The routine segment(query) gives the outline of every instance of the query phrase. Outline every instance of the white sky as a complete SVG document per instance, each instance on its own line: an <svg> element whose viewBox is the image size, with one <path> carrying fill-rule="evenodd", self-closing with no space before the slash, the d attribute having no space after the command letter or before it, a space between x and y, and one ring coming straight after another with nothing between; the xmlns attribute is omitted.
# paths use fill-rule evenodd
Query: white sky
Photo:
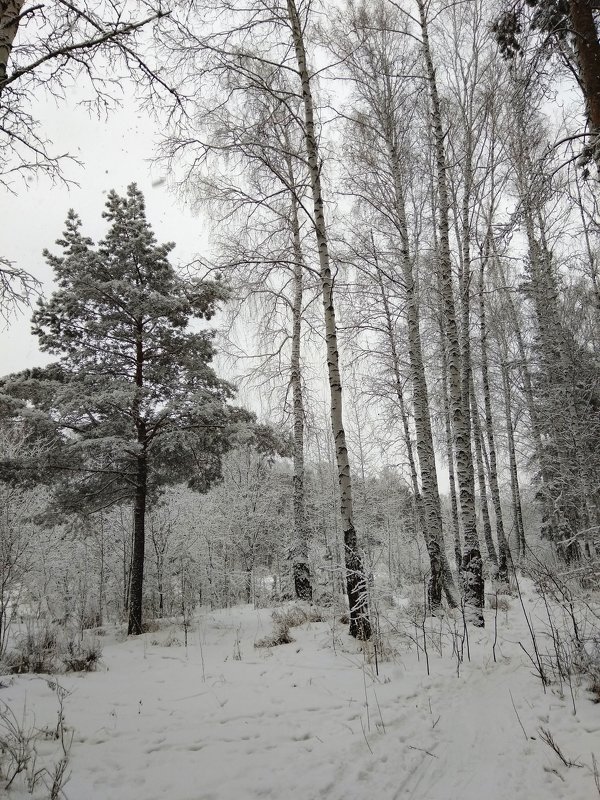
<svg viewBox="0 0 600 800"><path fill-rule="evenodd" d="M44 247L59 253L61 249L53 244L62 233L67 211L73 207L82 218L85 232L96 241L107 231L106 221L101 218L107 192L112 189L122 194L129 183L136 182L145 194L148 216L159 241L175 241L177 246L171 257L172 263L186 263L206 246L206 224L186 210L167 189L167 183L156 185L158 179L164 176L150 165L157 131L154 122L132 107L111 116L108 122L91 118L81 107L61 105L60 109L44 105L40 110L46 136L55 142L54 151L68 152L83 162L84 167L68 164L64 176L78 184L70 189L61 184L54 185L44 177L26 187L17 185L18 197L0 188L0 254L43 281L46 293L51 290L51 271L42 257ZM29 311L25 310L6 327L0 328L0 376L51 360L37 349L37 339L30 334Z"/></svg>

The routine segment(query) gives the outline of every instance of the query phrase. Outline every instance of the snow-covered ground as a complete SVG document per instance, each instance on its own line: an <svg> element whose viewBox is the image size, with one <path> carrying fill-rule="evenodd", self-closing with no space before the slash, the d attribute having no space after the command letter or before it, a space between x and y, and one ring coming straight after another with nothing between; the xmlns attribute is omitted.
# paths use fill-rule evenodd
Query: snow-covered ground
<svg viewBox="0 0 600 800"><path fill-rule="evenodd" d="M175 637L182 643L184 633L175 627L122 642L104 636L102 664L96 673L59 676L59 684L69 692L64 704L66 727L74 732L65 794L68 800L285 800L289 798L341 800L547 800L589 800L599 797L592 770L592 752L600 760L600 709L583 686L576 689L575 702L552 686L545 693L518 641L531 646L519 601L512 598L509 612L498 612L497 662L493 661L494 610L487 610L487 630L469 629L470 660L457 667L449 619L431 623L435 634L428 648L430 676L424 655L409 640L419 634L398 608L385 613L405 634L394 641L395 653L376 670L341 624L331 620L291 629L295 642L268 649L253 646L272 629L271 610L248 607L200 613L187 645L164 642ZM4 677L0 700L40 729L56 727L56 691L43 676ZM550 731L565 756L581 765L566 767L540 736L540 728ZM43 765L57 743L38 738L39 764ZM6 797L30 797L16 779ZM525 603L535 617L536 597L530 594Z"/></svg>

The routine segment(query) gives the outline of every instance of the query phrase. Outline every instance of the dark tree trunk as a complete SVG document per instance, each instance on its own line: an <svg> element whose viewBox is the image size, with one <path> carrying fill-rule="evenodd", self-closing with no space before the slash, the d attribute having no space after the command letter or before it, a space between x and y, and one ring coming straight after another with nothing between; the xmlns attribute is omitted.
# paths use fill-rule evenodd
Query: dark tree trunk
<svg viewBox="0 0 600 800"><path fill-rule="evenodd" d="M247 568L245 576L245 587L246 603L249 604L252 602L252 580L253 572L252 568Z"/></svg>
<svg viewBox="0 0 600 800"><path fill-rule="evenodd" d="M144 382L143 370L144 360L143 337L143 320L139 319L136 323L135 358L136 369L135 376L135 385L138 393L134 403L134 416L139 450L136 461L136 471L134 505L134 522L130 586L128 635L138 635L142 633L143 589L145 549L145 523L148 469L147 454L147 432L146 423L141 413L141 393Z"/></svg>
<svg viewBox="0 0 600 800"><path fill-rule="evenodd" d="M600 134L600 43L594 17L593 4L588 0L569 0L569 13L571 25L575 38L575 43L579 65L579 77L586 104L587 115L592 135L592 151L597 165L600 170L600 155L598 138Z"/></svg>
<svg viewBox="0 0 600 800"><path fill-rule="evenodd" d="M138 456L134 508L134 524L133 547L130 588L128 635L138 635L142 633L142 607L145 545L145 519L147 488L147 461L146 454L144 453Z"/></svg>
<svg viewBox="0 0 600 800"><path fill-rule="evenodd" d="M311 581L310 568L308 563L303 561L304 562L295 562L293 566L293 574L295 591L297 598L310 602L312 599L312 585Z"/></svg>

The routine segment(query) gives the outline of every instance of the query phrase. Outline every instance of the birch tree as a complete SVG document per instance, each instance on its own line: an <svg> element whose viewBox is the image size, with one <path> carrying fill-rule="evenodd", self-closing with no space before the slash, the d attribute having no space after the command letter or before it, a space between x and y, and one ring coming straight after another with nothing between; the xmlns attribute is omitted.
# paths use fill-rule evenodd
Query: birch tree
<svg viewBox="0 0 600 800"><path fill-rule="evenodd" d="M304 207L314 237L323 304L323 314L331 404L331 422L335 441L345 548L346 585L350 609L350 633L358 638L369 639L371 632L368 614L367 589L353 518L351 473L343 421L342 387L331 263L329 247L316 105L314 97L316 79L307 52L306 31L312 20L310 8L300 7L292 0L262 4L211 9L219 19L218 31L210 33L210 25L200 26L190 33L188 23L184 37L174 44L173 52L181 56L187 68L202 62L204 72L209 68L215 75L211 88L220 95L212 107L217 107L249 84L262 85L285 105L287 101L286 91L278 93L277 76L286 75L292 83L292 96L301 100L301 113L295 117L303 147L302 163L309 189L309 201ZM182 154L189 144L200 153L200 159L214 147L209 135L204 140L181 130L174 132L172 152ZM221 94L233 74L239 77L239 87Z"/></svg>
<svg viewBox="0 0 600 800"><path fill-rule="evenodd" d="M254 319L260 353L252 353L250 370L245 382L265 388L265 380L279 385L279 413L285 417L291 392L291 415L294 434L294 533L291 551L296 596L309 601L312 597L305 504L304 475L304 436L305 416L302 359L303 324L315 299L314 274L308 273L306 252L307 222L304 207L306 190L298 131L293 119L300 109L283 77L277 80L277 92L288 95L285 105L273 92L266 89L266 76L258 71L255 80L248 81L244 92L238 91L238 102L212 115L211 124L218 146L210 153L211 173L194 187L194 193L219 219L221 231L217 239L220 253L212 269L224 275L231 286L236 300L230 306L233 339L239 314ZM243 343L231 353L236 362L248 357ZM239 172L232 169L234 159L240 164ZM222 163L222 155L227 154L227 165ZM244 325L242 339L248 339Z"/></svg>
<svg viewBox="0 0 600 800"><path fill-rule="evenodd" d="M438 81L433 59L427 6L424 0L417 0L418 17L421 39L421 44L430 101L431 126L436 169L438 243L438 262L447 356L449 390L459 494L460 511L463 528L464 546L461 568L465 600L471 621L478 626L483 626L484 585L482 571L482 562L477 531L474 497L474 475L471 445L471 429L467 388L470 375L470 355L468 345L468 305L464 305L463 325L466 335L461 349L452 275L452 260L450 246L450 205L448 167Z"/></svg>
<svg viewBox="0 0 600 800"><path fill-rule="evenodd" d="M335 30L331 45L344 61L355 90L357 109L349 125L349 151L361 175L349 180L349 189L366 209L365 222L381 230L377 243L373 237L371 252L367 257L373 264L374 282L381 299L383 315L383 329L391 362L394 390L399 402L415 497L430 560L430 602L435 609L440 603L444 586L452 603L456 602L455 590L444 548L441 511L426 378L422 351L419 301L407 207L408 199L411 149L417 145L410 135L411 117L408 107L414 100L414 88L401 76L415 67L415 53L410 49L406 53L401 33L404 19L381 3L371 13L364 6L349 9L344 42L340 37L342 30ZM405 306L412 398L420 483L417 477L404 401L395 326L392 322L388 292L392 282L401 283ZM391 264L387 255L385 268L377 252L391 247L396 263Z"/></svg>

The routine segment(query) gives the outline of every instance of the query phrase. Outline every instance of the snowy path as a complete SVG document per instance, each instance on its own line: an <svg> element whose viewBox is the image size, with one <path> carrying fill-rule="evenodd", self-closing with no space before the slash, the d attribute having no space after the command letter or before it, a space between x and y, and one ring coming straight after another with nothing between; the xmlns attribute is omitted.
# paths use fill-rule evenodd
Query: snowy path
<svg viewBox="0 0 600 800"><path fill-rule="evenodd" d="M70 780L65 790L69 800L286 800L300 795L304 800L356 800L373 797L381 800L592 800L597 795L589 766L566 768L538 735L540 725L549 728L567 755L589 765L593 750L600 759L600 707L592 704L581 689L574 716L569 699L541 689L516 641L525 636L515 611L500 628L498 664L493 664L489 632L471 633L472 661L462 665L459 678L448 644L441 655L430 652L431 676L427 676L423 658L404 648L393 661L381 665L378 679L340 625L335 630L335 652L331 624L319 623L293 629L294 643L267 650L254 648L253 643L271 629L270 611L246 607L203 615L187 649L150 643L165 640L170 631L104 646L104 669L92 675L61 677L60 681L71 693L65 704L66 723L75 729ZM0 691L0 699L15 708L33 711L38 727L54 724L56 700L43 678L24 676ZM523 734L510 694L528 737Z"/></svg>

